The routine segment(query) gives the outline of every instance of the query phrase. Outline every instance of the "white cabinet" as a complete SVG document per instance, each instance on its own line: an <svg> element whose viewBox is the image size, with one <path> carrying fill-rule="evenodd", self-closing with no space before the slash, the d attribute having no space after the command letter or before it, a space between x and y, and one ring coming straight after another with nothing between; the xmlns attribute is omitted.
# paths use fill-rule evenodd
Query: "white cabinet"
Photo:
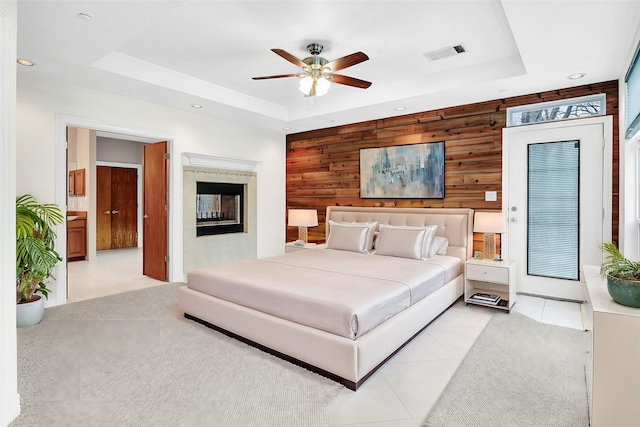
<svg viewBox="0 0 640 427"><path fill-rule="evenodd" d="M587 310L589 325L589 333L587 337L587 348L591 357L587 372L589 376L586 384L591 384L590 417L592 427L634 427L640 425L640 370L638 366L640 359L640 309L621 305L613 301L607 290L606 280L600 278L600 266L584 266L583 270L588 292Z"/></svg>
<svg viewBox="0 0 640 427"><path fill-rule="evenodd" d="M464 295L465 301L469 304L476 304L493 308L509 311L516 301L516 288L515 284L516 266L515 261L509 261L505 260L501 261L470 259L465 262L465 291ZM492 305L479 303L470 299L475 293L481 293L499 295L501 299L507 301L507 305Z"/></svg>

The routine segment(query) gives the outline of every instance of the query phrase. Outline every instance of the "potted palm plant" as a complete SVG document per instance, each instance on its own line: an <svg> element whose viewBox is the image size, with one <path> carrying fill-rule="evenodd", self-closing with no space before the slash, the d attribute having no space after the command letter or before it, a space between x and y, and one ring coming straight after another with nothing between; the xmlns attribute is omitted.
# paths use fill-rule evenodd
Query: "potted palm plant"
<svg viewBox="0 0 640 427"><path fill-rule="evenodd" d="M51 275L52 270L62 258L55 250L55 243L56 235L52 226L64 223L64 217L58 206L54 204L41 204L32 196L27 194L16 198L16 270L17 326L30 326L41 322L44 310L44 301L42 297L48 298L49 290L46 285L46 281Z"/></svg>
<svg viewBox="0 0 640 427"><path fill-rule="evenodd" d="M607 255L601 267L601 273L602 277L607 279L607 289L613 300L623 305L640 308L640 262L635 262L625 258L613 243L604 243L600 247Z"/></svg>

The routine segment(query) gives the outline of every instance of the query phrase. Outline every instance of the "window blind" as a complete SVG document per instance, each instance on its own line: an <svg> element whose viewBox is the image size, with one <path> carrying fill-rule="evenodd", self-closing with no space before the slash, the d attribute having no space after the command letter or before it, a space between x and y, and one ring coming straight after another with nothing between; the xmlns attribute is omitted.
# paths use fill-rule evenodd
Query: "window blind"
<svg viewBox="0 0 640 427"><path fill-rule="evenodd" d="M528 145L527 220L527 275L579 281L579 141L560 141L546 143L532 144Z"/></svg>
<svg viewBox="0 0 640 427"><path fill-rule="evenodd" d="M625 76L626 90L626 120L627 128L625 134L625 138L630 139L634 134L640 130L640 58L640 42L636 49L636 50L628 71Z"/></svg>

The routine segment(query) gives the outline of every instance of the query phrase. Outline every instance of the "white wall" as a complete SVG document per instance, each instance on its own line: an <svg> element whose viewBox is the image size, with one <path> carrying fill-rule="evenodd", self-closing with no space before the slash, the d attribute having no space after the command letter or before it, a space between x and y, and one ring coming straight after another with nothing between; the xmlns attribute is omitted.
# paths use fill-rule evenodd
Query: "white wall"
<svg viewBox="0 0 640 427"><path fill-rule="evenodd" d="M97 143L96 160L98 161L120 163L142 164L142 149L143 143L132 141L102 137L97 137Z"/></svg>
<svg viewBox="0 0 640 427"><path fill-rule="evenodd" d="M61 132L59 124L75 118L102 123L121 128L145 129L147 135L166 135L170 142L171 159L170 174L170 202L173 207L170 211L170 249L169 280L182 281L182 175L181 152L189 152L261 162L256 169L258 177L258 257L268 256L283 253L285 238L285 157L286 147L284 135L213 118L197 112L189 112L66 84L38 79L28 75L21 75L18 82L17 113L17 129L18 141L16 165L17 175L17 194L30 193L43 202L65 200L59 195L66 186L66 172L57 170L67 165L63 157L60 167L55 166L60 155L56 138ZM50 287L54 292L54 297L48 301L48 306L62 303L60 296L65 291L53 282ZM56 278L66 277L66 266L59 265ZM66 247L65 231L59 231L57 240Z"/></svg>
<svg viewBox="0 0 640 427"><path fill-rule="evenodd" d="M17 25L17 5L15 1L0 0L0 243L0 305L0 426L7 426L20 412L20 397L17 390L17 356L15 287L9 285L15 282L15 161L16 136L15 131L15 104Z"/></svg>
<svg viewBox="0 0 640 427"><path fill-rule="evenodd" d="M626 62L619 80L619 103L620 157L619 184L620 204L619 247L625 256L633 260L640 259L639 227L637 220L639 215L638 208L640 201L638 197L638 164L638 146L640 142L640 135L637 134L630 139L625 139L626 124L626 86L624 78L640 40L640 26L639 26Z"/></svg>

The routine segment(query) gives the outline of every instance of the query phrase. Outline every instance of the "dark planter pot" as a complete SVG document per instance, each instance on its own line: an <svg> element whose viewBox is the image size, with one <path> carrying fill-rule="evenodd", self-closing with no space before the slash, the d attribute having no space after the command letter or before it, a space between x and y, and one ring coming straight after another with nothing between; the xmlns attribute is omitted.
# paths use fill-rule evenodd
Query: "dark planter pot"
<svg viewBox="0 0 640 427"><path fill-rule="evenodd" d="M608 276L607 279L607 285L608 291L613 300L623 305L638 308L640 308L640 282L622 279L616 277Z"/></svg>

